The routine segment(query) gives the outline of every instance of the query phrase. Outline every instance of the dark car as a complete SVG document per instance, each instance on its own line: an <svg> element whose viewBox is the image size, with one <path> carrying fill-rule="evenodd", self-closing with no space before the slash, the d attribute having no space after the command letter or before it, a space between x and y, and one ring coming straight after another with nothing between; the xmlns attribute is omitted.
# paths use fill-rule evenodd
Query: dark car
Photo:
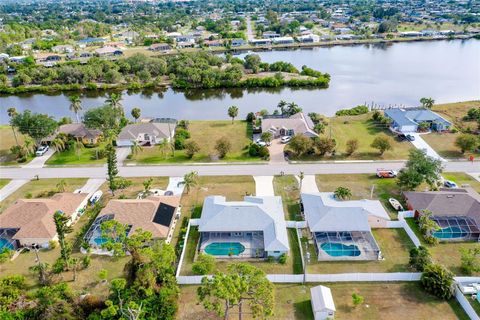
<svg viewBox="0 0 480 320"><path fill-rule="evenodd" d="M406 137L407 140L410 141L415 141L415 137L413 135L407 134Z"/></svg>

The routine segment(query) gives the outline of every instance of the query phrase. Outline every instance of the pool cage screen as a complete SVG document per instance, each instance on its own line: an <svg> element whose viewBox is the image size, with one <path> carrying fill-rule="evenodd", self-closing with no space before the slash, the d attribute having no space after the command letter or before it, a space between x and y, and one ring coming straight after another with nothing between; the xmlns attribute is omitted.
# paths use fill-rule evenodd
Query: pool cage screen
<svg viewBox="0 0 480 320"><path fill-rule="evenodd" d="M339 232L315 232L314 234L316 245L316 249L319 261L326 260L379 260L381 257L381 251L371 232L365 231L343 231Z"/></svg>
<svg viewBox="0 0 480 320"><path fill-rule="evenodd" d="M442 216L435 216L431 219L436 222L442 230L437 231L433 234L442 240L448 240L452 241L457 240L462 240L466 241L475 240L480 241L480 230L475 220L469 217L461 216L450 216L446 217Z"/></svg>
<svg viewBox="0 0 480 320"><path fill-rule="evenodd" d="M96 218L95 220L88 230L84 238L87 243L91 246L92 246L96 247L97 245L94 240L99 237L101 237L102 232L101 229L101 224L106 221L111 220L113 219L114 215L110 214L108 215L104 215Z"/></svg>
<svg viewBox="0 0 480 320"><path fill-rule="evenodd" d="M17 248L17 241L11 238L17 233L19 229L10 228L6 228L4 229L0 229L0 252L5 248L12 250L18 249Z"/></svg>

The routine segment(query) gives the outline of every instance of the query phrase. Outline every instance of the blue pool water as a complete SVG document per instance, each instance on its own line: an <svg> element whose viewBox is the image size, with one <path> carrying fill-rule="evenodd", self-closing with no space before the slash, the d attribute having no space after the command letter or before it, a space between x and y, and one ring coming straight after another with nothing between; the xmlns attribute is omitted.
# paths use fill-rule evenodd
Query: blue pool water
<svg viewBox="0 0 480 320"><path fill-rule="evenodd" d="M457 227L448 227L437 231L433 233L433 236L440 239L447 239L462 238L467 236L469 232L467 232L461 228Z"/></svg>
<svg viewBox="0 0 480 320"><path fill-rule="evenodd" d="M108 241L107 240L107 239L104 238L100 236L101 237L98 237L94 238L94 241L97 246L101 246Z"/></svg>
<svg viewBox="0 0 480 320"><path fill-rule="evenodd" d="M4 249L5 248L12 250L14 250L14 246L10 243L8 239L2 238L0 238L0 251Z"/></svg>
<svg viewBox="0 0 480 320"><path fill-rule="evenodd" d="M362 253L361 252L356 245L347 245L340 243L328 242L326 242L321 244L320 248L328 254L328 255L336 257L343 256L347 256L354 257L358 256Z"/></svg>
<svg viewBox="0 0 480 320"><path fill-rule="evenodd" d="M245 251L245 247L240 243L236 242L215 242L217 243L212 243L206 246L204 251L208 254L215 256L219 256L238 255L244 252Z"/></svg>

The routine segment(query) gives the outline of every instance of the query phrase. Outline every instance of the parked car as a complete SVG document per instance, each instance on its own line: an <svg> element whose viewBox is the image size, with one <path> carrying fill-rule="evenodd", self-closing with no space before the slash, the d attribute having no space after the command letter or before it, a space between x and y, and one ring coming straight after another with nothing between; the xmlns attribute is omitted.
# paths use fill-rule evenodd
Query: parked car
<svg viewBox="0 0 480 320"><path fill-rule="evenodd" d="M444 186L448 188L456 188L458 187L455 182L447 180L444 181Z"/></svg>
<svg viewBox="0 0 480 320"><path fill-rule="evenodd" d="M286 143L291 142L289 141L293 138L290 136L285 136L281 137L281 143Z"/></svg>
<svg viewBox="0 0 480 320"><path fill-rule="evenodd" d="M415 137L412 135L411 134L407 134L406 137L408 141L415 141Z"/></svg>
<svg viewBox="0 0 480 320"><path fill-rule="evenodd" d="M49 149L49 146L47 145L41 145L41 146L37 148L36 152L36 156L41 156L45 154Z"/></svg>
<svg viewBox="0 0 480 320"><path fill-rule="evenodd" d="M255 142L257 145L263 147L267 145L268 144L264 141L260 139L257 139Z"/></svg>
<svg viewBox="0 0 480 320"><path fill-rule="evenodd" d="M377 169L377 174L376 172L377 177L382 178L395 178L397 175L398 174L397 171L393 170L379 169Z"/></svg>

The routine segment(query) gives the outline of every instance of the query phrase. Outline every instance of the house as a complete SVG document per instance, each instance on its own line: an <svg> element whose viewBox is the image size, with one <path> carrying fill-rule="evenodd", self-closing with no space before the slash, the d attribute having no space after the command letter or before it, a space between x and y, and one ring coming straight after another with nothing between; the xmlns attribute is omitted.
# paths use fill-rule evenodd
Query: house
<svg viewBox="0 0 480 320"><path fill-rule="evenodd" d="M59 45L52 47L52 51L58 53L73 53L74 51L74 49L72 45Z"/></svg>
<svg viewBox="0 0 480 320"><path fill-rule="evenodd" d="M223 46L223 42L222 42L218 40L209 40L204 42L204 45L210 47L219 47Z"/></svg>
<svg viewBox="0 0 480 320"><path fill-rule="evenodd" d="M255 45L253 46L262 45L270 45L272 43L271 39L252 39L251 41L250 39L250 44Z"/></svg>
<svg viewBox="0 0 480 320"><path fill-rule="evenodd" d="M104 56L102 57L109 56L114 56L123 55L123 51L118 48L109 46L104 46L106 47L99 48L95 50L95 53L99 56Z"/></svg>
<svg viewBox="0 0 480 320"><path fill-rule="evenodd" d="M235 201L227 202L224 196L210 196L205 198L201 218L196 221L200 235L199 251L219 257L233 256L240 258L264 258L269 256L278 257L289 252L289 246L286 225L281 197L273 196L256 197L252 196L245 196L243 201Z"/></svg>
<svg viewBox="0 0 480 320"><path fill-rule="evenodd" d="M381 252L371 232L371 227L386 227L387 223L390 219L388 214L385 210L380 202L376 200L361 200L341 201L336 199L333 193L325 192L320 192L316 193L301 193L301 199L306 221L313 238L319 261L336 260L377 260L381 259Z"/></svg>
<svg viewBox="0 0 480 320"><path fill-rule="evenodd" d="M87 128L83 123L73 123L71 124L67 124L61 125L58 129L58 133L62 133L74 138L81 140L84 145L94 145L98 144L100 137L101 139L102 133L100 130Z"/></svg>
<svg viewBox="0 0 480 320"><path fill-rule="evenodd" d="M261 125L262 132L271 132L274 138L278 138L284 136L292 136L297 134L301 134L311 138L319 136L313 129L314 125L310 117L304 115L304 113L300 112L289 117L281 116L277 116L271 115L263 117Z"/></svg>
<svg viewBox="0 0 480 320"><path fill-rule="evenodd" d="M434 131L445 131L449 130L452 124L442 117L428 109L420 108L403 109L397 108L392 108L384 111L385 116L392 121L390 129L395 132L415 132L418 130L420 123L427 123L429 128Z"/></svg>
<svg viewBox="0 0 480 320"><path fill-rule="evenodd" d="M400 37L420 37L424 34L422 32L414 31L406 31L404 32L400 32Z"/></svg>
<svg viewBox="0 0 480 320"><path fill-rule="evenodd" d="M193 42L177 42L176 45L176 47L180 49L187 48L193 48L195 47L195 43Z"/></svg>
<svg viewBox="0 0 480 320"><path fill-rule="evenodd" d="M239 38L237 39L232 39L231 42L231 46L233 47L237 47L246 45L248 43L243 39Z"/></svg>
<svg viewBox="0 0 480 320"><path fill-rule="evenodd" d="M117 138L116 143L118 147L129 147L133 145L133 141L135 141L141 145L153 145L162 143L164 140L169 141L173 138L176 126L176 120L170 118L169 121L159 122L154 122L130 124L123 128Z"/></svg>
<svg viewBox="0 0 480 320"><path fill-rule="evenodd" d="M306 43L316 43L320 41L320 37L317 35L313 34L309 34L307 35L303 35L299 37L298 38L299 42Z"/></svg>
<svg viewBox="0 0 480 320"><path fill-rule="evenodd" d="M434 236L443 241L453 241L476 240L480 241L480 195L471 188L465 188L463 189L443 189L440 191L414 192L404 192L404 196L409 210L415 210L415 217L419 217L426 209L432 213L432 219L438 224L441 229L433 233Z"/></svg>
<svg viewBox="0 0 480 320"><path fill-rule="evenodd" d="M330 287L329 288L321 285L310 288L311 302L313 314L315 320L320 320L333 319L335 314L336 309Z"/></svg>
<svg viewBox="0 0 480 320"><path fill-rule="evenodd" d="M152 51L159 51L166 52L171 50L172 49L170 45L166 43L153 43L148 49Z"/></svg>
<svg viewBox="0 0 480 320"><path fill-rule="evenodd" d="M55 212L60 211L68 217L70 225L79 217L82 210L87 205L88 199L88 194L84 193L59 193L50 198L28 199L22 199L18 200L0 215L0 245L5 246L5 242L11 249L37 244L42 247L47 248L50 240L57 240L57 236L55 224L53 218Z"/></svg>
<svg viewBox="0 0 480 320"><path fill-rule="evenodd" d="M263 38L271 39L280 37L281 35L277 33L271 32L264 32L263 34Z"/></svg>
<svg viewBox="0 0 480 320"><path fill-rule="evenodd" d="M288 37L276 37L272 39L272 42L275 44L292 44L294 43L294 39L292 37L286 36Z"/></svg>
<svg viewBox="0 0 480 320"><path fill-rule="evenodd" d="M99 249L106 240L102 237L101 224L106 221L113 220L127 226L127 236L131 235L137 230L147 231L151 233L153 239L165 239L169 243L173 233L173 221L179 216L180 204L180 196L150 196L144 199L117 199L109 201L107 205L102 209L85 236L85 240L93 248Z"/></svg>
<svg viewBox="0 0 480 320"><path fill-rule="evenodd" d="M77 42L80 48L84 48L89 45L97 45L102 44L106 42L106 39L102 38L97 38L87 37L89 38L85 38L78 41Z"/></svg>

